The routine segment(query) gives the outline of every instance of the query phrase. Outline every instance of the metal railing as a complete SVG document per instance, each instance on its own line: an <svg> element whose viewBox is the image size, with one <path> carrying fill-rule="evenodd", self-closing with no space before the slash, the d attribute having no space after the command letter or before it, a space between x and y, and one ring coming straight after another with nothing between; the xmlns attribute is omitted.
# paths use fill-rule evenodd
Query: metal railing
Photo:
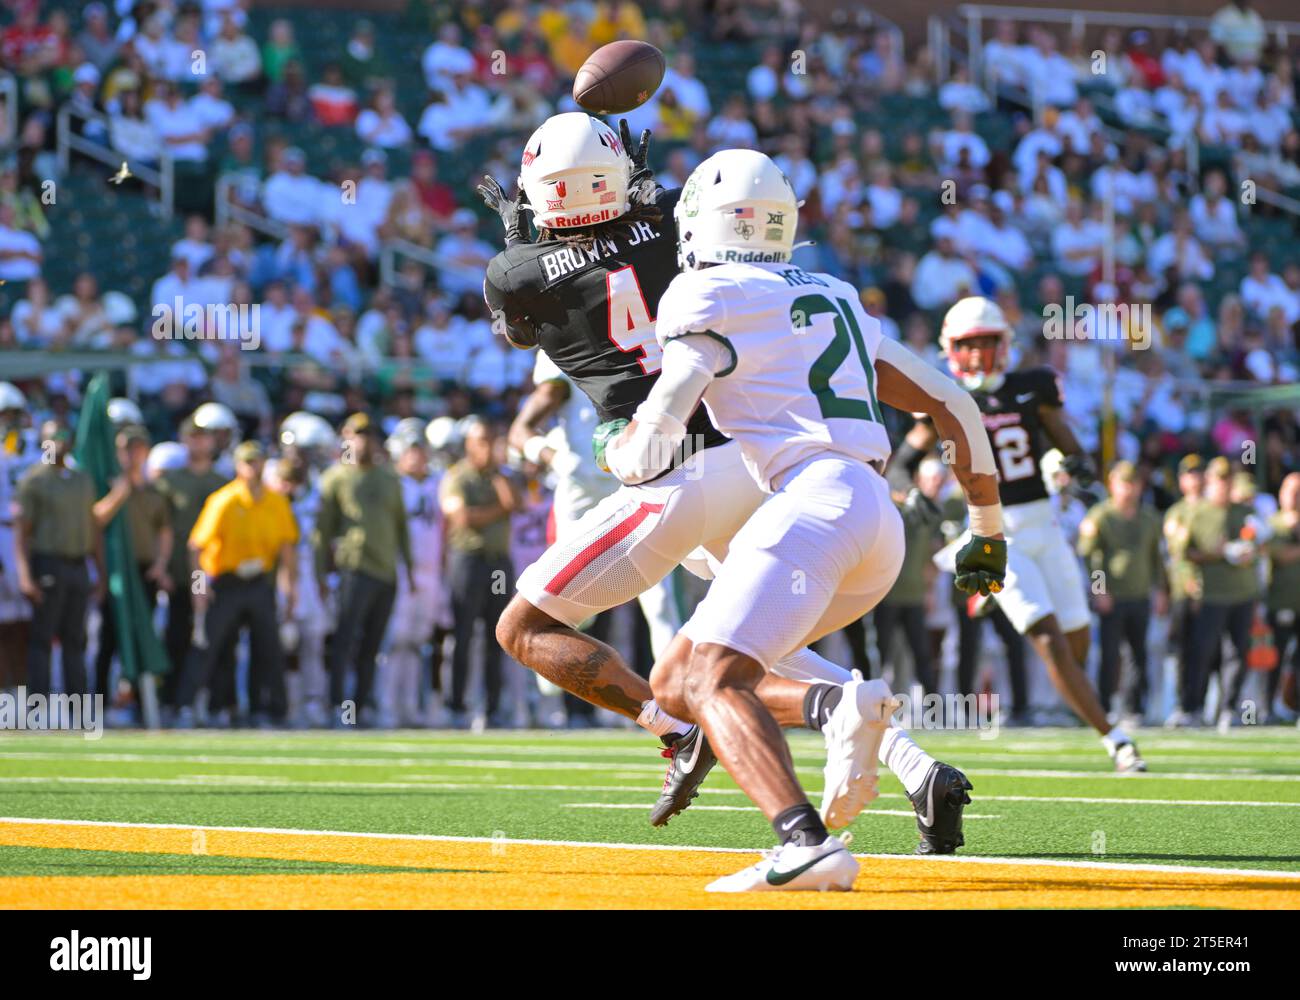
<svg viewBox="0 0 1300 1000"><path fill-rule="evenodd" d="M110 119L102 113L76 108L66 102L58 111L56 122L57 153L61 172L67 174L70 164L71 153L75 152L114 168L127 160L132 175L144 183L157 189L164 218L170 219L174 212L175 178L173 158L165 152L161 154L158 169L152 168L140 163L131 164L123 154L109 146L78 134L73 129L73 119L103 124L106 134L111 127Z"/></svg>
<svg viewBox="0 0 1300 1000"><path fill-rule="evenodd" d="M17 79L13 74L6 72L0 72L0 95L4 102L4 132L0 144L6 148L14 144L18 137L18 115L19 91Z"/></svg>

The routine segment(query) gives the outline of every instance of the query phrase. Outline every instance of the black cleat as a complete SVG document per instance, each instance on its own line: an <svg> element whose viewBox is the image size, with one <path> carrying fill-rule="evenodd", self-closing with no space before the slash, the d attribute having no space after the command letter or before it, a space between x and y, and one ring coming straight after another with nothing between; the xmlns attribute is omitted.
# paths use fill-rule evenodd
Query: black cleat
<svg viewBox="0 0 1300 1000"><path fill-rule="evenodd" d="M698 796L700 786L717 761L700 727L696 725L665 748L662 753L669 763L661 795L651 810L650 821L654 827L665 826L669 820L687 808L691 800Z"/></svg>
<svg viewBox="0 0 1300 1000"><path fill-rule="evenodd" d="M915 794L909 796L917 816L917 824L921 839L915 854L952 854L965 843L962 828L963 807L971 801L968 793L973 787L964 774L955 768L942 762L935 762L928 771L922 786Z"/></svg>

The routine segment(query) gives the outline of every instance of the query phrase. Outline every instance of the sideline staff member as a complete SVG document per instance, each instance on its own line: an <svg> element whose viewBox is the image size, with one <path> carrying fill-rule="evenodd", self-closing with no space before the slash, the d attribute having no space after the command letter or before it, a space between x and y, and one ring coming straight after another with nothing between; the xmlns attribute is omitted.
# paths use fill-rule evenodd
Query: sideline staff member
<svg viewBox="0 0 1300 1000"><path fill-rule="evenodd" d="M250 705L259 706L265 689L272 718L282 721L287 709L282 650L279 641L274 573L278 567L282 588L288 596L290 616L297 598L296 545L299 531L287 498L264 487L262 480L265 455L259 443L249 441L235 448L236 479L212 494L205 503L189 539L190 548L207 579L207 586L194 595L195 615L205 615L206 647L193 656L178 699L181 706L188 706L226 650L232 648L242 627L250 629Z"/></svg>

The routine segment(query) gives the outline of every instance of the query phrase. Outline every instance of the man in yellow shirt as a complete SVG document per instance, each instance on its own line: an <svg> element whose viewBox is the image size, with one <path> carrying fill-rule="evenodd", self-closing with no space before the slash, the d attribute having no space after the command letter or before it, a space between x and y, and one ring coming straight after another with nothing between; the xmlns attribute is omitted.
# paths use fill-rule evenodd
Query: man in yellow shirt
<svg viewBox="0 0 1300 1000"><path fill-rule="evenodd" d="M264 487L262 480L265 456L260 444L250 441L237 446L234 456L237 478L208 497L188 540L193 561L200 572L192 589L195 617L201 619L205 642L189 658L176 700L182 706L178 724L184 727L192 716L190 706L199 688L207 685L212 669L234 645L242 628L250 629L249 712L259 717L267 704L272 720L283 721L287 708L282 652L278 629L275 576L278 568L292 615L297 593L296 550L298 527L287 498Z"/></svg>

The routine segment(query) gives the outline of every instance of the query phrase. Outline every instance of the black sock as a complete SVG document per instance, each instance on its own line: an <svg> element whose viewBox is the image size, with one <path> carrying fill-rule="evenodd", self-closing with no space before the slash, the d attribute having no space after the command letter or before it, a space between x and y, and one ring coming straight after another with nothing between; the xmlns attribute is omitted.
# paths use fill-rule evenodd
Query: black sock
<svg viewBox="0 0 1300 1000"><path fill-rule="evenodd" d="M773 821L772 825L778 837L783 845L793 843L802 846L810 846L822 843L828 838L828 833L819 815L810 803L805 802L780 813Z"/></svg>
<svg viewBox="0 0 1300 1000"><path fill-rule="evenodd" d="M807 727L816 731L820 731L840 702L843 691L841 686L824 683L810 685L803 704L803 716Z"/></svg>

